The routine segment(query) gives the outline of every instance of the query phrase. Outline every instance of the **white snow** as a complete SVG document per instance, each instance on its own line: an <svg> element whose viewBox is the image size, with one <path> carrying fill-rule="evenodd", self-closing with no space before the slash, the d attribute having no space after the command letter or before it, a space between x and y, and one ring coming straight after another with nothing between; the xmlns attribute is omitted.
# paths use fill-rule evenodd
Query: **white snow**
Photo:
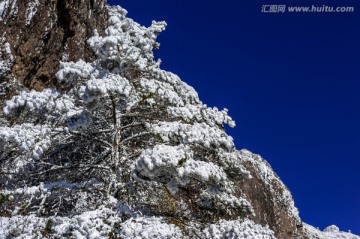
<svg viewBox="0 0 360 239"><path fill-rule="evenodd" d="M189 104L191 105L186 105L182 107L168 107L168 112L171 116L182 118L184 121L189 122L197 121L198 122L204 121L211 126L217 126L215 125L221 126L227 123L231 127L235 127L235 123L227 113L229 111L226 109L219 111L216 107L212 108L207 107L207 105L193 105Z"/></svg>
<svg viewBox="0 0 360 239"><path fill-rule="evenodd" d="M186 161L182 167L178 167L177 172L182 183L185 184L192 178L194 178L204 182L212 180L214 183L225 184L227 177L224 171L218 166L211 162L207 162L196 160L190 159Z"/></svg>
<svg viewBox="0 0 360 239"><path fill-rule="evenodd" d="M11 145L15 146L22 151L31 152L34 158L38 158L51 144L51 139L50 135L51 129L46 126L28 124L26 123L21 125L16 125L12 127L0 127L0 142L5 145L5 144L11 147Z"/></svg>
<svg viewBox="0 0 360 239"><path fill-rule="evenodd" d="M17 188L14 190L9 190L3 189L5 190L0 190L0 193L4 195L17 195L15 194L24 195L33 195L39 192L45 192L50 190L54 188L60 188L72 190L73 189L83 188L88 185L97 183L96 180L90 180L90 181L79 184L80 183L69 183L63 180L62 181L46 183L41 183L37 186L26 187L22 188Z"/></svg>
<svg viewBox="0 0 360 239"><path fill-rule="evenodd" d="M7 74L11 71L11 67L14 61L14 58L11 51L11 46L7 41L6 43L5 33L4 32L2 37L0 37L0 77L2 76L9 75ZM1 54L3 51L5 54L6 55Z"/></svg>
<svg viewBox="0 0 360 239"><path fill-rule="evenodd" d="M32 19L36 13L37 12L37 8L40 4L39 0L34 0L29 2L28 7L26 10L26 19L25 24L28 25L30 24Z"/></svg>
<svg viewBox="0 0 360 239"><path fill-rule="evenodd" d="M117 213L105 207L98 208L99 209L82 213L73 217L52 217L46 218L42 217L38 217L32 214L27 216L0 217L0 238L17 238L21 239L34 238L44 238L44 234L46 226L50 221L50 234L55 236L57 238L66 238L89 239L109 239L109 234L113 229L113 223L120 223L120 219L117 215Z"/></svg>
<svg viewBox="0 0 360 239"><path fill-rule="evenodd" d="M163 170L172 170L176 169L179 164L182 160L186 161L188 159L192 158L192 154L191 150L187 147L183 145L176 146L162 145L157 145L152 149L148 149L143 152L136 163L136 169L142 174L148 177L153 178L157 176Z"/></svg>
<svg viewBox="0 0 360 239"><path fill-rule="evenodd" d="M170 104L175 105L183 104L182 99L175 91L174 87L168 83L164 82L161 82L157 80L149 79L141 79L140 82L142 88L143 88L144 92L148 94L149 93L155 94L161 98L162 99L167 100Z"/></svg>
<svg viewBox="0 0 360 239"><path fill-rule="evenodd" d="M149 178L162 177L173 177L179 184L185 185L195 178L196 179L205 182L211 180L217 183L223 184L227 180L227 176L220 167L212 163L193 159L192 153L189 147L182 145L177 146L157 145L152 149L148 149L143 152L136 163L136 170L141 174Z"/></svg>
<svg viewBox="0 0 360 239"><path fill-rule="evenodd" d="M141 217L137 218L133 218L128 220L121 224L121 228L119 234L120 238L135 239L153 239L158 238L156 239L184 238L184 236L179 228L172 224L170 224L163 219L158 217Z"/></svg>
<svg viewBox="0 0 360 239"><path fill-rule="evenodd" d="M327 232L339 232L339 228L335 225L331 225L327 227L322 231Z"/></svg>
<svg viewBox="0 0 360 239"><path fill-rule="evenodd" d="M66 114L67 125L70 130L75 130L79 128L88 126L92 123L92 119L91 115L87 110L83 109L79 110L75 110L69 111L67 115Z"/></svg>
<svg viewBox="0 0 360 239"><path fill-rule="evenodd" d="M86 104L87 103L91 102L96 99L105 97L110 95L113 97L119 97L129 98L130 94L132 90L132 87L128 81L128 80L118 75L112 74L108 74L99 79L92 79L86 82L85 90L83 96L82 94L82 98Z"/></svg>
<svg viewBox="0 0 360 239"><path fill-rule="evenodd" d="M71 85L76 84L80 77L81 78L86 79L90 77L90 74L94 72L94 67L91 63L87 63L82 60L80 60L76 62L60 62L60 69L56 74L57 79L60 83L64 83L71 84Z"/></svg>
<svg viewBox="0 0 360 239"><path fill-rule="evenodd" d="M17 15L18 9L17 4L17 0L2 0L0 3L0 21L3 21L6 14L7 15L11 17L15 17Z"/></svg>
<svg viewBox="0 0 360 239"><path fill-rule="evenodd" d="M338 227L334 225L332 225L326 228L322 231L319 230L312 226L305 223L304 222L304 227L305 235L310 238L323 239L360 239L360 236L355 235L349 232L346 232L340 231Z"/></svg>
<svg viewBox="0 0 360 239"><path fill-rule="evenodd" d="M220 239L246 239L244 238L253 239L276 239L273 232L269 228L261 226L248 219L246 219L243 221L238 220L234 221L229 221L221 220L217 223L211 225L205 229L205 238Z"/></svg>
<svg viewBox="0 0 360 239"><path fill-rule="evenodd" d="M185 186L193 182L206 182L209 187L199 192L200 200L196 203L209 207L222 209L232 216L234 210L239 212L252 213L252 208L247 200L238 196L234 196L233 186L228 179L226 174L222 168L212 162L207 162L200 159L194 159L192 151L189 146L183 145L174 146L164 145L157 145L153 148L144 150L137 161L135 167L136 172L143 176L147 177L154 180L168 180L167 187L171 193L176 194L178 191L178 186ZM212 205L214 201L217 205Z"/></svg>
<svg viewBox="0 0 360 239"><path fill-rule="evenodd" d="M39 111L46 112L50 114L59 116L64 114L70 110L75 108L74 101L73 103L72 99L65 94L64 95L60 94L57 90L53 89L46 89L40 92L38 92L33 90L29 92L23 91L19 95L15 96L10 100L6 102L4 109L4 113L9 115L15 110L19 108L28 111Z"/></svg>
<svg viewBox="0 0 360 239"><path fill-rule="evenodd" d="M242 164L243 164L243 162L241 158L241 155L238 150L236 150L229 152L223 149L217 149L217 154L219 158L218 162L224 169L227 173L231 174L232 177L242 179L242 178L249 179L251 178L250 172L246 170Z"/></svg>
<svg viewBox="0 0 360 239"><path fill-rule="evenodd" d="M180 228L167 222L166 219L159 217L145 217L143 216L131 218L123 222L117 217L117 213L105 207L102 207L97 210L89 211L73 217L52 217L48 218L38 217L34 215L22 216L14 216L10 218L4 217L0 217L0 238L19 238L23 239L28 238L43 238L47 224L51 236L63 238L94 239L108 239L111 232L118 232L119 238L138 239L176 239L191 238L182 232ZM201 235L203 238L220 239L236 239L240 238L257 239L276 239L273 232L269 228L261 226L248 219L243 220L228 221L222 220L214 224L210 224L203 229L195 224L189 226L195 230L197 235ZM352 239L350 236L346 239ZM115 225L119 226L113 227Z"/></svg>
<svg viewBox="0 0 360 239"><path fill-rule="evenodd" d="M6 54L9 61L12 62L14 59L13 55L12 55L10 43L6 42L4 45Z"/></svg>
<svg viewBox="0 0 360 239"><path fill-rule="evenodd" d="M180 143L202 145L206 147L224 147L228 149L233 149L234 145L232 137L227 135L224 131L220 129L215 127L211 127L205 123L194 123L193 125L176 122L160 122L151 126L151 130L155 133L160 135L164 141L174 140Z"/></svg>
<svg viewBox="0 0 360 239"><path fill-rule="evenodd" d="M115 6L109 9L109 13L110 17L109 22L109 27L105 30L106 36L102 37L95 31L93 37L88 40L89 45L93 48L95 52L100 59L110 59L118 62L121 69L127 67L127 65L131 64L132 68L141 71L148 67L153 60L153 55L152 50L158 47L158 43L156 41L157 34L165 29L166 23L164 22L153 22L149 28L142 27L131 19L125 17L128 12L119 6Z"/></svg>

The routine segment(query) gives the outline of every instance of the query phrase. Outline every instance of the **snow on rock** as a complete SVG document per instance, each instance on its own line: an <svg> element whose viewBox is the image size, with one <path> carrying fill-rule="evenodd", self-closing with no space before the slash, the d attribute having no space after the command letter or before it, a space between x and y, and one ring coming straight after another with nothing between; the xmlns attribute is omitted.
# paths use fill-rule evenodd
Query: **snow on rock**
<svg viewBox="0 0 360 239"><path fill-rule="evenodd" d="M339 232L339 228L335 225L331 225L327 227L322 231L327 232Z"/></svg>
<svg viewBox="0 0 360 239"><path fill-rule="evenodd" d="M319 230L312 226L305 223L304 224L304 229L305 235L307 238L316 239L360 239L360 236L355 235L349 232L346 232L340 231L338 227L334 225L332 225L326 228L322 231Z"/></svg>
<svg viewBox="0 0 360 239"><path fill-rule="evenodd" d="M60 217L56 216L48 218L40 217L32 214L26 216L0 217L0 238L16 238L20 239L31 238L46 238L50 236L54 238L102 239L107 239L112 234L116 232L120 238L137 239L171 239L193 238L183 233L177 226L166 221L166 219L159 217L134 217L122 222L115 212L108 208L102 207L96 210L90 211L71 217ZM221 239L235 239L239 238L260 239L275 239L273 232L268 228L259 225L248 219L242 220L228 221L222 220L214 224L210 224L203 229L195 224L191 226L196 230L196 235L200 235L204 238Z"/></svg>
<svg viewBox="0 0 360 239"><path fill-rule="evenodd" d="M172 224L170 224L163 219L158 217L141 217L137 218L132 218L126 221L120 225L120 229L119 236L120 238L137 239L157 239L184 238L184 236L179 228Z"/></svg>
<svg viewBox="0 0 360 239"><path fill-rule="evenodd" d="M211 224L209 227L204 230L205 238L222 239L238 239L242 238L253 239L276 239L273 232L267 227L263 227L259 225L248 219L246 219L243 221L237 220L233 221L229 221L221 220L215 224Z"/></svg>
<svg viewBox="0 0 360 239"><path fill-rule="evenodd" d="M280 180L271 167L261 156L254 154L249 151L244 149L239 151L239 155L243 163L248 162L252 164L255 169L256 169L262 180L266 185L266 187L270 190L272 195L274 195L276 202L281 204L285 206L282 210L286 210L286 213L291 217L289 218L294 218L300 221L298 209L295 206L294 201L290 192L286 187ZM278 184L285 190L278 190L273 187Z"/></svg>

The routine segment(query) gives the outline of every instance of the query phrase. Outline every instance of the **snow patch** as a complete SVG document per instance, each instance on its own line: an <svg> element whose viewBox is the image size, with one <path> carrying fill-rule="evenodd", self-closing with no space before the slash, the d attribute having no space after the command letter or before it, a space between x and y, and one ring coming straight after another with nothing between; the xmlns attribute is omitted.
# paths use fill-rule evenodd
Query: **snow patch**
<svg viewBox="0 0 360 239"><path fill-rule="evenodd" d="M89 103L96 99L108 96L114 97L118 97L129 98L132 87L128 81L128 80L118 75L112 74L108 74L99 79L93 79L89 80L86 84L84 93L82 97L85 103Z"/></svg>
<svg viewBox="0 0 360 239"><path fill-rule="evenodd" d="M106 207L100 207L99 209L82 213L82 214L71 217L53 217L45 218L32 215L24 216L0 217L0 238L19 238L23 239L28 238L45 238L44 234L49 233L56 238L67 238L90 239L108 239L115 223L120 223L120 219L117 214L117 213Z"/></svg>
<svg viewBox="0 0 360 239"><path fill-rule="evenodd" d="M177 146L157 145L152 149L148 149L143 152L136 163L136 170L142 175L150 178L161 177L168 178L169 176L174 178L180 185L185 185L195 178L196 179L205 182L211 180L217 183L223 184L227 179L226 175L222 169L213 163L193 159L192 153L189 147L183 145Z"/></svg>
<svg viewBox="0 0 360 239"><path fill-rule="evenodd" d="M174 140L180 143L189 144L202 145L206 147L215 147L217 148L224 147L229 150L234 148L234 145L232 137L227 135L223 130L216 127L211 127L205 123L194 123L193 125L176 122L162 122L150 126L151 130L155 133L160 135L164 141Z"/></svg>
<svg viewBox="0 0 360 239"><path fill-rule="evenodd" d="M252 221L248 219L246 219L243 221L238 220L234 221L228 221L222 220L217 223L211 225L205 229L205 237L203 238L230 239L246 238L253 239L276 239L273 232L268 227L264 227L260 225L256 224Z"/></svg>
<svg viewBox="0 0 360 239"><path fill-rule="evenodd" d="M90 63L88 63L82 60L80 60L76 62L60 62L60 69L56 74L56 76L59 82L65 84L73 85L77 83L80 79L86 79L90 77L90 74L94 72L94 66Z"/></svg>
<svg viewBox="0 0 360 239"><path fill-rule="evenodd" d="M14 60L14 58L11 51L11 45L7 42L6 41L5 34L4 32L3 37L0 38L0 77L6 76L11 73L11 68L13 64ZM5 53L4 57L2 53L3 52Z"/></svg>
<svg viewBox="0 0 360 239"><path fill-rule="evenodd" d="M37 12L37 8L40 4L39 0L36 0L29 2L28 8L26 10L26 19L25 24L28 25L30 24L32 19L36 13Z"/></svg>
<svg viewBox="0 0 360 239"><path fill-rule="evenodd" d="M16 17L17 13L18 13L17 0L2 0L0 3L0 21L3 21L4 19L7 15L11 17Z"/></svg>
<svg viewBox="0 0 360 239"><path fill-rule="evenodd" d="M50 135L51 129L46 126L36 125L26 123L21 125L16 125L12 127L0 127L0 141L3 145L7 145L9 147L15 147L25 152L31 152L34 158L39 158L51 144L52 137Z"/></svg>
<svg viewBox="0 0 360 239"><path fill-rule="evenodd" d="M340 231L338 227L335 225L331 225L327 227L322 231L327 232L339 232Z"/></svg>
<svg viewBox="0 0 360 239"><path fill-rule="evenodd" d="M168 113L175 117L182 118L184 121L189 122L197 121L198 122L204 121L211 126L222 126L227 123L230 127L235 127L235 123L228 114L228 110L226 109L219 111L216 107L212 108L207 107L207 105L202 105L186 105L182 107L168 107Z"/></svg>
<svg viewBox="0 0 360 239"><path fill-rule="evenodd" d="M324 231L321 231L312 226L305 223L304 224L304 230L305 234L308 238L327 239L360 239L360 236L355 235L349 232L346 232L340 231L338 227L334 225L332 225L324 229Z"/></svg>
<svg viewBox="0 0 360 239"><path fill-rule="evenodd" d="M128 220L121 224L120 228L119 236L120 238L137 239L151 239L156 238L160 239L173 238L184 238L184 237L180 229L174 225L167 222L164 219L155 217L140 217L138 218L132 218Z"/></svg>
<svg viewBox="0 0 360 239"><path fill-rule="evenodd" d="M3 110L5 114L9 115L13 112L20 108L27 111L40 111L50 113L51 115L55 115L59 116L64 114L70 110L75 108L74 103L70 97L63 93L63 95L54 89L46 89L41 92L38 92L33 90L29 92L23 91L19 95L15 96L10 100L6 101L6 105Z"/></svg>

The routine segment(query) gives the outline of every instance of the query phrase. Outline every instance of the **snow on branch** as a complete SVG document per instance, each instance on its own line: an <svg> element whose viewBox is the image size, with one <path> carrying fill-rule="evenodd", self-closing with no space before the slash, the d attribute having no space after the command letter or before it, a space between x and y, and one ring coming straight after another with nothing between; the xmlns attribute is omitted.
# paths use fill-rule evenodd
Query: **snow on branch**
<svg viewBox="0 0 360 239"><path fill-rule="evenodd" d="M190 182L192 178L205 182L211 180L219 184L224 184L227 179L226 175L220 167L210 162L206 162L193 159L192 150L187 146L181 145L177 146L157 145L152 149L148 149L143 152L136 163L136 169L140 174L149 178L163 177L166 178L173 177L175 181L182 185L185 185Z"/></svg>
<svg viewBox="0 0 360 239"><path fill-rule="evenodd" d="M172 224L167 223L164 219L157 217L139 217L134 219L130 219L121 224L121 229L119 235L122 238L140 238L144 239L161 238L183 238L184 236L179 228Z"/></svg>
<svg viewBox="0 0 360 239"><path fill-rule="evenodd" d="M46 89L41 92L37 92L33 90L29 92L23 91L18 95L13 97L11 100L7 101L5 106L3 110L5 114L9 115L18 109L24 111L37 115L42 114L46 114L56 116L61 116L71 110L75 108L74 101L68 95L59 93L56 89Z"/></svg>
<svg viewBox="0 0 360 239"><path fill-rule="evenodd" d="M187 122L200 122L204 121L211 126L222 126L227 123L230 127L235 127L235 123L228 114L228 110L226 109L219 111L216 107L210 108L205 105L187 105L183 107L168 107L168 113L175 117L181 118Z"/></svg>
<svg viewBox="0 0 360 239"><path fill-rule="evenodd" d="M151 125L150 128L154 133L159 134L164 141L174 140L176 142L187 144L195 144L210 148L211 147L224 147L229 150L234 148L234 145L232 137L227 135L224 131L216 127L212 127L205 123L194 123L193 125L176 122L159 122L159 123Z"/></svg>
<svg viewBox="0 0 360 239"><path fill-rule="evenodd" d="M121 7L117 6L109 9L109 27L105 30L106 36L100 37L96 30L94 36L88 40L89 44L100 59L106 60L112 60L116 61L121 69L131 66L133 68L139 70L144 70L151 65L155 64L152 50L158 48L159 45L156 40L158 34L166 28L166 22L153 22L149 28L142 27L131 19L125 17L126 13Z"/></svg>
<svg viewBox="0 0 360 239"><path fill-rule="evenodd" d="M217 223L211 225L205 229L205 238L248 238L275 239L274 233L268 228L255 224L252 220L247 219L243 221L228 221L222 220Z"/></svg>
<svg viewBox="0 0 360 239"><path fill-rule="evenodd" d="M2 147L0 148L7 147L15 147L19 149L24 152L30 152L34 158L38 158L51 146L51 142L52 138L50 134L52 129L46 126L27 124L23 124L21 125L17 125L13 127L0 127L0 142L2 142Z"/></svg>
<svg viewBox="0 0 360 239"><path fill-rule="evenodd" d="M75 62L60 62L60 69L56 74L56 76L59 82L65 84L71 85L75 85L80 82L78 81L81 79L85 80L89 78L92 73L94 73L95 69L93 64L89 63L86 62L80 59L79 61Z"/></svg>
<svg viewBox="0 0 360 239"><path fill-rule="evenodd" d="M93 79L86 82L85 89L82 98L86 104L96 99L108 96L110 95L115 97L123 97L124 99L128 99L132 90L132 87L128 81L128 80L118 75L113 74L109 74L99 79Z"/></svg>

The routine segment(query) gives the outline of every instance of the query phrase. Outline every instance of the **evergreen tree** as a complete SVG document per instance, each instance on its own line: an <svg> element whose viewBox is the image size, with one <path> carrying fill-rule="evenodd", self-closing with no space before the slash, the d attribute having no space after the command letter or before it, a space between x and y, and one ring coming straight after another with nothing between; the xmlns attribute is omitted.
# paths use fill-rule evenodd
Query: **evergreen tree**
<svg viewBox="0 0 360 239"><path fill-rule="evenodd" d="M1 195L0 212L2 216L11 215L13 222L25 224L38 235L50 234L80 238L90 235L93 239L120 236L131 238L143 233L161 238L178 237L209 237L233 230L235 238L247 228L253 228L254 234L258 233L272 239L272 232L244 219L253 213L251 206L236 188L236 183L251 176L242 165L240 154L235 148L232 138L225 133L223 125L236 126L225 110L211 108L201 102L195 90L173 74L160 69L160 61L154 61L153 50L160 47L156 40L159 33L165 29L166 22L154 22L147 28L126 17L126 11L119 7L109 8L110 20L104 36L100 36L97 32L87 41L98 58L93 62L62 62L57 75L58 87L41 91L24 91L5 103L4 111L8 120L7 125L0 128L0 141ZM22 233L18 227L10 233ZM6 228L12 228L9 220Z"/></svg>

